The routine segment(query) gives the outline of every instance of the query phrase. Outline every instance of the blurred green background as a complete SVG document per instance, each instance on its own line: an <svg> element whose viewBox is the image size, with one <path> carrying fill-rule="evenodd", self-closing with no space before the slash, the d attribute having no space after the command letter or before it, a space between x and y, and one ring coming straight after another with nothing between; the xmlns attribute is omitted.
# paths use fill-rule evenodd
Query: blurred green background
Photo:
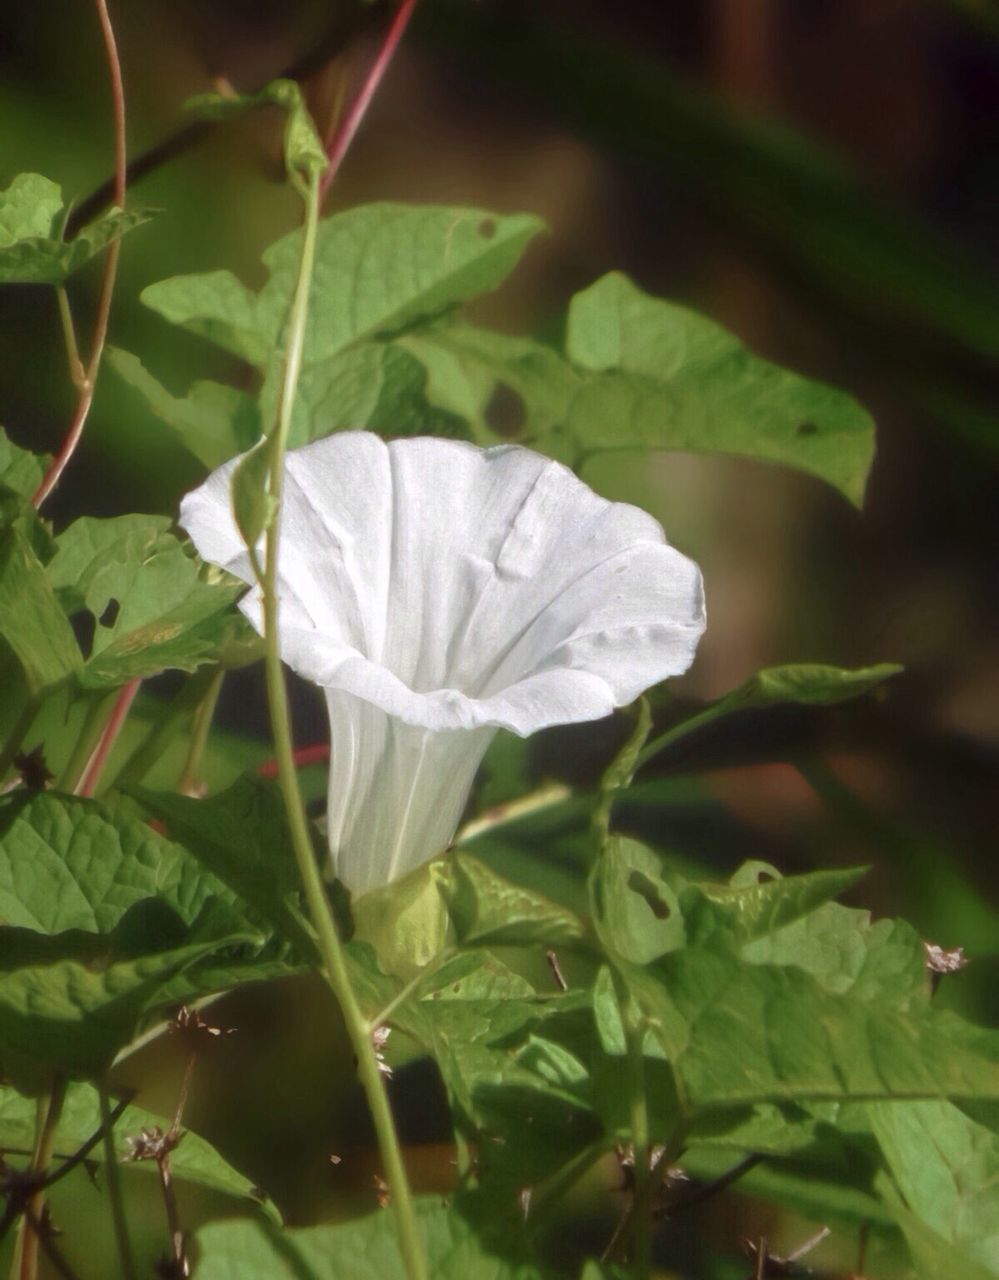
<svg viewBox="0 0 999 1280"><path fill-rule="evenodd" d="M877 418L879 450L862 515L815 481L763 465L681 455L601 457L584 475L601 493L645 505L704 570L710 624L693 670L674 685L666 719L720 695L766 664L813 660L849 665L898 660L908 669L882 697L831 711L745 717L683 743L621 820L671 855L725 872L747 857L767 858L788 872L820 865L873 864L853 902L909 918L928 941L965 948L976 962L945 983L943 997L977 1020L994 1019L999 970L990 898L999 702L995 477L999 445L999 16L988 0L543 0L425 0L329 198L330 209L388 198L540 213L551 226L502 290L473 306L474 317L506 331L557 337L569 297L608 269L625 269L646 290L690 304L729 326L760 355L849 389ZM240 1029L198 1064L187 1118L300 1223L373 1205L373 1162L348 1052L322 993L306 981L237 995L220 1006L219 1021ZM110 333L177 392L201 375L239 382L246 371L138 304L142 286L176 273L228 267L256 286L261 250L297 221L297 202L281 179L279 118L258 114L214 130L133 187L129 200L162 212L125 242ZM183 101L221 77L246 90L316 53L307 91L319 122L327 120L343 75L355 87L386 21L386 6L328 1L144 0L112 7L125 70L130 156L137 156L184 125ZM22 170L42 171L80 201L109 175L112 155L109 98L99 30L91 7L6 1L0 38L0 184ZM80 513L171 512L200 472L137 398L106 370L83 446L47 511L60 527ZM51 290L10 286L0 292L0 419L15 442L39 450L58 446L73 406ZM805 1232L732 1195L665 1245L678 1275L742 1276L737 1239L761 1231L792 1244ZM448 1186L451 1154L439 1086L428 1068L403 1069L396 1088L419 1187ZM621 737L614 722L543 734L530 748L531 776L592 780ZM219 720L238 736L214 766L218 783L266 754L264 701L257 671L229 677ZM172 1113L184 1061L178 1046L161 1040L121 1068L121 1081L142 1085L144 1105ZM56 1201L56 1215L95 1259L106 1244L100 1201L82 1178ZM325 737L324 714L311 693L299 690L296 719L301 744ZM94 270L70 284L82 333L94 304ZM182 1190L185 1224L233 1208ZM137 1200L151 1256L160 1246L156 1198ZM582 1197L597 1243L611 1212ZM709 1264L698 1256L700 1236L732 1261ZM832 1241L823 1265L848 1266ZM577 1222L572 1250L589 1243Z"/></svg>

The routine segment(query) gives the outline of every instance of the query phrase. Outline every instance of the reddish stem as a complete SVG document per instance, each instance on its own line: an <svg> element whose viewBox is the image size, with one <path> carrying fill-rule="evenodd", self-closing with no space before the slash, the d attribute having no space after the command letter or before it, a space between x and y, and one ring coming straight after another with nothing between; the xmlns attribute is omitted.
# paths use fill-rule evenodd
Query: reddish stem
<svg viewBox="0 0 999 1280"><path fill-rule="evenodd" d="M293 753L293 760L296 767L301 768L312 764L321 763L327 760L330 754L330 746L326 744L317 744L299 749ZM278 777L278 763L276 759L270 759L259 765L257 770L258 776L267 779L272 779Z"/></svg>
<svg viewBox="0 0 999 1280"><path fill-rule="evenodd" d="M107 760L128 715L141 683L141 679L135 678L122 688L100 739L76 789L77 794L83 796L92 796L98 784Z"/></svg>
<svg viewBox="0 0 999 1280"><path fill-rule="evenodd" d="M98 373L103 355L120 250L120 240L115 239L109 247L106 255L90 356L72 421L63 443L33 497L33 504L37 509L55 488L79 443L91 408ZM95 0L108 59L112 93L115 148L114 203L123 208L125 199L126 161L125 107L122 71L113 29L105 0Z"/></svg>
<svg viewBox="0 0 999 1280"><path fill-rule="evenodd" d="M378 53L360 89L337 128L327 149L329 166L322 178L320 186L320 200L325 196L383 78L408 25L415 8L416 0L402 0L393 17Z"/></svg>

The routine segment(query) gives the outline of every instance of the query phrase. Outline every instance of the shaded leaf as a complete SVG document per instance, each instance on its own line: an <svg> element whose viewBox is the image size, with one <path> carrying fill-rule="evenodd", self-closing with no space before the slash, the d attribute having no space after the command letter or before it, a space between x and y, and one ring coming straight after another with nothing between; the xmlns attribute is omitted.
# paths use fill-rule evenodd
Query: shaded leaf
<svg viewBox="0 0 999 1280"><path fill-rule="evenodd" d="M58 684L78 671L82 665L80 652L70 624L56 597L46 571L23 533L16 527L9 527L0 539L0 633L13 651L24 673L30 693L35 694Z"/></svg>
<svg viewBox="0 0 999 1280"><path fill-rule="evenodd" d="M267 1205L273 1217L277 1213L267 1200L263 1202L250 1181L234 1169L205 1139L185 1127L182 1139L171 1155L170 1166L173 1178ZM101 1118L98 1092L91 1085L80 1083L68 1086L60 1117L56 1140L56 1156L70 1156L101 1128ZM34 1143L36 1103L10 1089L0 1089L0 1148L31 1151ZM127 1138L155 1125L165 1132L170 1129L171 1119L130 1104L117 1120L114 1130L115 1147L120 1159L129 1153ZM123 1170L156 1173L156 1164L148 1161L124 1162Z"/></svg>
<svg viewBox="0 0 999 1280"><path fill-rule="evenodd" d="M48 456L35 454L21 448L11 441L4 430L0 427L0 486L9 491L29 499L38 488L50 460Z"/></svg>
<svg viewBox="0 0 999 1280"><path fill-rule="evenodd" d="M455 852L446 860L442 890L457 937L463 945L532 945L555 946L580 939L584 933L581 921L566 909L536 893L501 877L484 863L465 852Z"/></svg>
<svg viewBox="0 0 999 1280"><path fill-rule="evenodd" d="M406 1280L407 1274L396 1240L394 1216L385 1211L350 1222L281 1231L263 1222L249 1219L211 1223L196 1234L198 1280L320 1280ZM415 1201L426 1250L428 1274L436 1280L534 1280L539 1275L532 1265L512 1263L489 1253L463 1218L442 1205L438 1197Z"/></svg>
<svg viewBox="0 0 999 1280"><path fill-rule="evenodd" d="M313 950L311 934L304 926L299 901L299 878L283 801L277 785L246 774L220 794L202 799L133 787L132 792L146 810L164 823L171 838L183 845L198 863L207 868L307 957Z"/></svg>
<svg viewBox="0 0 999 1280"><path fill-rule="evenodd" d="M152 413L169 427L185 447L208 468L214 468L231 457L250 448L260 434L260 413L254 400L247 394L229 386L211 381L196 381L185 397L174 397L145 368L137 357L119 348L108 347L105 362L143 398Z"/></svg>

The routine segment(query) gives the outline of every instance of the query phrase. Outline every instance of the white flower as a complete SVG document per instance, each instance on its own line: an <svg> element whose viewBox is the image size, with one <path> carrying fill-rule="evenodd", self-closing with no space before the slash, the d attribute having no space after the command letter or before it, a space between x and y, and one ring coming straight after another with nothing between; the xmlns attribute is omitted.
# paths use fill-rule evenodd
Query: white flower
<svg viewBox="0 0 999 1280"><path fill-rule="evenodd" d="M335 873L357 894L398 879L445 848L454 834L481 759L498 726L524 737L547 726L599 719L655 683L687 669L705 625L701 576L697 566L666 543L660 524L638 508L601 499L565 467L519 446L481 447L422 437L386 443L370 433L345 431L287 455L279 559L280 650L290 667L325 690L331 725L328 832ZM249 558L233 520L230 493L233 459L182 501L181 519L203 557L253 584ZM258 630L262 625L259 587L253 587L240 606Z"/></svg>

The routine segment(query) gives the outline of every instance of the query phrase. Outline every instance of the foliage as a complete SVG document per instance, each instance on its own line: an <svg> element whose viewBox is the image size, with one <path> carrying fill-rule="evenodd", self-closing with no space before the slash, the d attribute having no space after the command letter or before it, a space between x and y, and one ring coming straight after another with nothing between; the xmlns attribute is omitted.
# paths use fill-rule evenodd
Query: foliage
<svg viewBox="0 0 999 1280"><path fill-rule="evenodd" d="M522 749L501 739L469 840L402 881L354 901L332 885L328 905L346 942L344 966L370 1033L394 1032L381 1066L429 1061L446 1094L461 1171L445 1197L419 1199L417 1220L434 1278L532 1280L552 1272L545 1236L568 1194L592 1168L618 1160L634 1184L624 1232L584 1277L649 1275L643 1234L690 1207L666 1174L677 1162L702 1184L742 1166L748 1191L851 1232L871 1230L905 1248L920 1275L995 1275L995 1135L982 1119L999 1092L994 1035L939 1004L916 930L836 899L863 900L862 870L834 868L789 875L756 860L730 874L674 858L663 842L629 834L620 816L646 804L643 769L665 749L714 721L864 700L902 670L891 662L851 670L811 662L763 669L718 701L653 727L648 707L600 785L524 802L531 785ZM115 1064L178 1018L175 1011L242 986L326 970L321 923L305 909L287 789L247 773L205 796L196 783L203 751L232 751L209 727L222 674L259 656L238 606L244 585L201 561L170 519L150 515L84 516L54 531L31 506L48 462L0 436L0 655L7 682L0 829L0 1148L24 1154L37 1145L36 1120L70 1082L54 1134L60 1160L102 1128L98 1096ZM348 428L525 443L573 466L606 451L725 453L798 470L860 507L874 453L873 421L849 395L761 360L717 324L612 272L567 300L563 342L497 333L468 320L461 307L504 282L543 225L534 215L384 202L333 213L319 224L300 378L288 425L293 446ZM246 454L234 492L238 525L251 549L272 522L271 451L288 381L290 308L307 238L294 230L262 252L266 280L256 291L226 269L169 277L142 290L145 307L235 359L239 385L202 380L175 396L146 367L147 353L111 350L108 364L203 466ZM284 1229L274 1212L204 1225L195 1238L199 1277L405 1277L408 1268L389 1213ZM61 191L38 174L20 174L0 196L0 281L57 285L146 217L113 208L65 240ZM214 120L274 105L286 112L285 161L291 182L309 198L327 157L297 87L281 80L252 95L200 98L194 109ZM168 671L185 673L177 704L139 703L148 730L100 800L81 794L138 682ZM175 1177L259 1201L250 1180L204 1138L191 1132L171 1156ZM187 727L193 743L177 791L143 785L160 745ZM126 1134L172 1122L129 1105L111 1139L120 1159ZM54 786L33 771L28 743L69 764ZM322 863L326 841L311 821L308 853Z"/></svg>

